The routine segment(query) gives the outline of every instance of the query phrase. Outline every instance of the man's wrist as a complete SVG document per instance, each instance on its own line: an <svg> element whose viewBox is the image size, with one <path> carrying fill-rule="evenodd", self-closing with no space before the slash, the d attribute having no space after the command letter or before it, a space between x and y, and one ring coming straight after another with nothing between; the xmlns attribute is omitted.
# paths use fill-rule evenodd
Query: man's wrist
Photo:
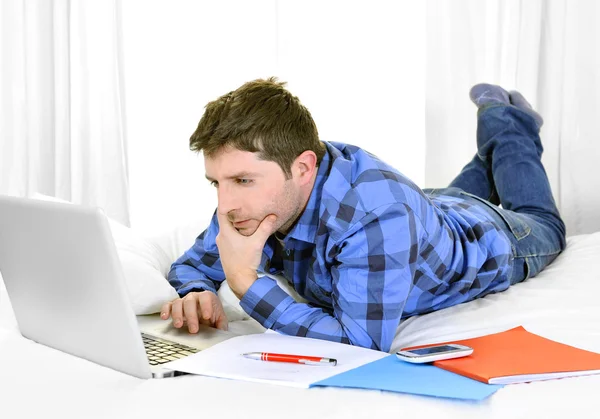
<svg viewBox="0 0 600 419"><path fill-rule="evenodd" d="M249 272L237 273L231 276L227 276L227 281L231 290L235 294L237 298L241 300L248 290L252 285L258 278L256 271L251 271Z"/></svg>

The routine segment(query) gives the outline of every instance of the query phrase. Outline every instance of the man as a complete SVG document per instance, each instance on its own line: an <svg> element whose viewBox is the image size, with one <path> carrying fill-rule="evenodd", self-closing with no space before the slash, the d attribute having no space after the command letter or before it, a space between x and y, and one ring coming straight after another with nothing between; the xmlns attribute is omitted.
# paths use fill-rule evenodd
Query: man
<svg viewBox="0 0 600 419"><path fill-rule="evenodd" d="M477 154L447 189L422 190L395 169L357 146L320 141L309 111L275 79L252 81L208 104L190 143L191 150L204 153L206 178L215 186L219 204L209 226L196 240L194 245L173 264L168 279L181 297L162 306L162 319L172 318L175 328L186 324L191 333L197 332L200 323L226 330L228 323L216 291L225 278L245 311L264 326L285 334L332 340L389 352L400 319L454 305L500 291L537 274L565 248L565 228L556 207L541 159L542 147L538 133L543 121L518 92L507 92L498 86L478 85L471 90L471 98L478 107ZM258 277L257 272L282 274L308 303L296 302L269 277Z"/></svg>

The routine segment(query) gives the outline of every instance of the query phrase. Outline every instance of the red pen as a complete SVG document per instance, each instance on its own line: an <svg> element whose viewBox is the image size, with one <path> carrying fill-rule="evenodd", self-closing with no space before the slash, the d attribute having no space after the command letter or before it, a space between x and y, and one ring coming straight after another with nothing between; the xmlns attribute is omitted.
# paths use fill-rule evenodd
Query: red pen
<svg viewBox="0 0 600 419"><path fill-rule="evenodd" d="M243 354L241 355L249 359L274 362L279 362L296 363L308 365L327 365L334 366L338 363L336 359L320 357L285 354L270 353L262 352L252 352Z"/></svg>

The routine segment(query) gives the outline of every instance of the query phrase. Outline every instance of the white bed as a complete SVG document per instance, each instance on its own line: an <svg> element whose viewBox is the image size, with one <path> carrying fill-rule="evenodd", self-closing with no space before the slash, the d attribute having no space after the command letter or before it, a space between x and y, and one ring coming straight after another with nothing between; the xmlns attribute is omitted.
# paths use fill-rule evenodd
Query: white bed
<svg viewBox="0 0 600 419"><path fill-rule="evenodd" d="M262 418L353 417L477 418L600 417L600 375L507 386L481 403L466 402L402 394L353 389L317 388L306 390L196 376L149 380L140 380L37 344L21 337L2 281L0 281L0 418L42 417L81 418L258 417ZM600 352L600 233L570 237L567 250L547 269L539 275L502 293L433 313L408 319L400 325L392 350L416 344L472 337L521 325L534 333L591 351ZM188 247L199 232L200 224L181 226L162 235L144 237L113 223L113 231L125 270L134 309L137 314L155 312L163 299L174 294L163 278L170 261ZM263 332L263 328L239 309L231 292L225 286L220 293L231 322L229 334L214 332L207 345L236 334ZM195 338L174 331L160 323L165 334L176 335L182 340ZM140 316L142 324L153 324L158 321L155 316Z"/></svg>

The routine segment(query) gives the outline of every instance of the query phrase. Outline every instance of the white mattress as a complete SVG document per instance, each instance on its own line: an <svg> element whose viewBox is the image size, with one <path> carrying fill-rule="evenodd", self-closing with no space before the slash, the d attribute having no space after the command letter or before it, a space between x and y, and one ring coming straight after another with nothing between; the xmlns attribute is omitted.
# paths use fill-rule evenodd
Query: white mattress
<svg viewBox="0 0 600 419"><path fill-rule="evenodd" d="M197 376L188 376L159 380L140 380L45 347L20 337L4 287L0 280L0 417L122 418L217 417L305 418L352 417L477 418L600 417L600 375L507 386L483 402L475 403L366 390L323 388L305 390ZM539 275L502 293L430 314L409 319L401 323L392 349L409 345L472 337L521 325L531 331L562 342L600 353L600 233L570 237L568 248L550 267ZM231 326L237 333L260 332L254 321L238 320Z"/></svg>

